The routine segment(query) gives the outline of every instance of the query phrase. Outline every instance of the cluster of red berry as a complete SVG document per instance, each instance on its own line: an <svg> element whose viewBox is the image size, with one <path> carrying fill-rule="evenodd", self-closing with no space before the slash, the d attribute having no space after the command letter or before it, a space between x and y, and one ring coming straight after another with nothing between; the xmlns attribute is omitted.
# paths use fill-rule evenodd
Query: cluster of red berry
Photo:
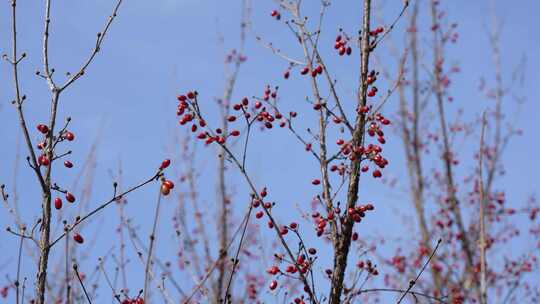
<svg viewBox="0 0 540 304"><path fill-rule="evenodd" d="M379 274L379 273L375 265L369 259L364 262L365 261L360 261L357 263L357 267L365 270L370 274L375 276Z"/></svg>
<svg viewBox="0 0 540 304"><path fill-rule="evenodd" d="M145 303L143 299L139 297L132 299L125 299L120 303L123 304L143 304Z"/></svg>
<svg viewBox="0 0 540 304"><path fill-rule="evenodd" d="M207 145L216 142L219 144L224 144L230 136L236 137L241 135L241 131L234 129L231 130L225 135L223 129L217 128L213 130L208 129L205 121L198 115L197 92L190 92L185 95L179 95L177 98L179 102L177 109L177 116L181 117L179 121L179 125L187 125L190 123L192 133L198 132L196 136L199 140L204 140ZM241 114L231 114L226 117L227 122L232 123L237 122L241 116L249 126L254 122L260 123L261 130L273 128L276 121L282 129L287 126L288 119L275 109L272 114L262 102L268 102L271 98L275 105L277 97L277 88L273 91L267 86L261 99L254 102L250 109L250 102L247 97L243 98L240 102L233 104L232 108ZM295 118L298 113L291 111L289 114L289 119ZM205 129L198 131L199 127Z"/></svg>
<svg viewBox="0 0 540 304"><path fill-rule="evenodd" d="M353 221L357 223L361 222L361 219L365 217L365 212L374 210L374 206L371 204L367 204L365 205L360 205L353 208L352 207L347 210L348 215Z"/></svg>
<svg viewBox="0 0 540 304"><path fill-rule="evenodd" d="M57 137L53 137L49 144L47 138L50 134L50 129L47 125L43 124L38 124L36 128L39 132L45 136L37 145L37 148L43 152L37 159L39 165L45 167L49 166L54 158L53 151L57 143L58 143L64 140L71 141L75 139L74 133L64 129L60 133ZM71 192L65 191L65 197L67 201L71 203L75 202L76 198ZM58 210L62 208L63 203L61 198L55 198L54 203L54 207ZM73 168L73 163L69 160L65 160L63 165L67 168ZM51 144L51 147L47 146ZM69 152L66 154L70 154Z"/></svg>
<svg viewBox="0 0 540 304"><path fill-rule="evenodd" d="M314 78L322 74L323 70L323 66L322 65L318 65L315 67L310 69L309 67L304 67L300 72L301 75L305 75L309 74Z"/></svg>
<svg viewBox="0 0 540 304"><path fill-rule="evenodd" d="M342 56L346 54L349 55L351 55L352 51L352 49L349 45L348 47L349 38L347 37L343 38L342 35L338 35L335 40L334 49L337 50L339 55Z"/></svg>
<svg viewBox="0 0 540 304"><path fill-rule="evenodd" d="M311 269L314 259L311 257L307 257L306 254L299 254L296 259L295 263L285 260L282 255L276 253L275 257L277 261L287 263L283 271L279 266L275 265L268 268L266 272L273 276L277 276L277 278L272 280L269 285L270 290L276 289L278 285L277 279L281 276L289 276L298 272L305 274ZM314 256L317 252L315 248L309 248L307 252L310 255ZM299 297L298 300L303 301ZM304 303L302 302L295 302L296 303Z"/></svg>

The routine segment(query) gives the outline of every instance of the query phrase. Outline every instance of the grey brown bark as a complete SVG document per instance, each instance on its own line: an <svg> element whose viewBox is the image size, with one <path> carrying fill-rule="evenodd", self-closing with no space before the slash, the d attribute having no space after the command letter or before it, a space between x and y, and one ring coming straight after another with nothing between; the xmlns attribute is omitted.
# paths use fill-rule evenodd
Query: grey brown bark
<svg viewBox="0 0 540 304"><path fill-rule="evenodd" d="M347 264L347 260L350 248L353 227L354 223L351 218L345 215L341 225L341 233L338 238L337 245L334 250L334 262L329 299L329 304L337 304L341 302L341 297L343 290L343 285ZM358 108L366 105L367 89L367 79L369 68L369 59L371 49L369 31L370 33L371 0L363 0L363 17L361 39L361 68L359 88L357 98ZM347 198L346 210L355 206L358 198L358 194L360 175L360 161L351 161ZM364 139L366 118L365 114L358 114L355 123L352 140L352 146L359 146L363 144Z"/></svg>

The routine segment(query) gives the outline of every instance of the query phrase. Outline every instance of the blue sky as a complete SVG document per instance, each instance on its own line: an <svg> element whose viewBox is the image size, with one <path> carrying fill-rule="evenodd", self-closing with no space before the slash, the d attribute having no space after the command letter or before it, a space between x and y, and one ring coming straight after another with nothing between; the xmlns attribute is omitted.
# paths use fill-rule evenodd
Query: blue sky
<svg viewBox="0 0 540 304"><path fill-rule="evenodd" d="M240 1L208 1L186 0L136 1L124 2L99 55L84 77L62 95L60 117L72 116L72 129L78 137L71 147L76 166L82 163L97 137L99 141L91 206L108 198L111 191L111 171L116 172L120 159L124 172L123 184L132 185L149 176L164 157L174 158L174 139L180 132L175 116L176 94L196 88L207 103L208 116L213 118L214 98L221 96L223 89L223 55L238 45ZM480 77L485 76L489 83L493 83L493 66L487 35L494 7L503 25L501 38L503 71L506 76L526 57L525 83L513 90L527 99L521 109L511 104L506 109L510 117L519 111L515 124L525 130L524 136L515 138L505 155L507 174L501 182L511 200L521 203L540 186L538 176L540 147L536 133L539 128L540 98L540 36L533 31L537 28L536 20L527 16L540 8L536 1L523 1L518 4L500 0L496 1L442 1L452 20L459 23L460 42L449 49L448 58L461 66L462 72L454 81L452 92L456 101L454 111L463 106L473 118L486 107L487 103L477 90ZM273 42L293 57L301 58L301 51L286 28L268 16L275 5L272 1L253 1L252 24L246 44L247 63L243 66L233 100L246 96L260 95L266 84L279 85L282 102L288 108L302 110L307 108L302 102L308 90L308 83L293 74L293 80L286 82L280 77L288 65L254 40L255 34ZM312 161L289 133L279 130L254 140L248 165L256 184L270 187L272 199L279 202L277 211L285 223L293 218L288 206L308 204L314 192L309 182L319 172ZM51 61L59 80L66 71L75 71L87 56L113 5L112 1L89 1L53 2L50 45ZM29 122L41 122L47 118L49 95L44 81L33 74L41 65L41 43L43 4L21 2L18 7L19 25L19 50L29 54L20 66L22 88L27 97L26 112ZM12 189L17 142L21 139L15 113L9 102L14 97L9 66L4 63L0 65L0 160L0 182ZM397 236L402 232L398 223L409 198L403 193L366 179L362 197L378 203L373 222L366 221L365 228L369 235L386 234ZM361 10L344 1L333 1L325 22L327 45L323 51L331 52L331 42L340 25L349 32L355 32ZM24 161L20 161L18 175L19 207L28 223L37 217L40 203L35 180ZM149 187L129 197L127 212L141 227L143 236L150 227L155 197L154 189ZM200 153L198 161L204 169L200 182L205 201L211 206L216 182L213 177L215 162L211 149ZM353 97L357 72L350 69L350 63L331 58L329 62L340 81L344 93ZM118 219L115 207L107 209L86 229L109 234ZM9 6L5 2L0 9L0 53L8 52L11 46L9 28ZM172 257L176 249L171 243L170 218L165 216L160 224L163 239L158 246L158 254ZM116 239L101 239L91 254L90 265L116 243ZM246 185L233 174L231 179L238 194L237 216L244 208ZM386 21L391 20L400 9L390 1L376 1ZM386 171L406 186L404 165L397 159ZM0 250L15 254L16 239L4 232L0 237ZM402 153L400 139L392 133L387 150L390 157L399 158ZM57 181L70 186L79 171L58 169ZM142 288L142 268L133 269L133 289ZM400 23L391 38L393 44L400 45L404 21ZM12 220L3 208L0 212L0 226L12 225ZM319 6L305 0L306 13L318 13ZM27 259L24 267L25 273L31 280L34 268ZM0 272L13 274L13 264ZM10 259L4 254L0 259L0 266ZM170 212L173 202L170 198L165 208ZM220 34L225 38L223 45L218 44ZM387 111L394 112L393 99ZM27 155L22 145L21 160ZM462 164L470 168L474 163Z"/></svg>

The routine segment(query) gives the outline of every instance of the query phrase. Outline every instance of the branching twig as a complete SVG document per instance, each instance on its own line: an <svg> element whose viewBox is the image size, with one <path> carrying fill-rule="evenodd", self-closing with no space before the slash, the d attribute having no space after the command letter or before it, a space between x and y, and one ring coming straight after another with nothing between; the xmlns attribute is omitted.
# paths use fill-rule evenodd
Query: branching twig
<svg viewBox="0 0 540 304"><path fill-rule="evenodd" d="M64 237L65 237L67 233L71 231L77 226L86 220L106 207L113 202L114 202L128 194L159 178L163 174L160 169L155 175L143 182L113 197L90 212L82 217L78 218L69 228L68 231L66 231L52 242L50 243L49 247L53 246Z"/></svg>
<svg viewBox="0 0 540 304"><path fill-rule="evenodd" d="M409 281L409 285L408 287L403 293L397 302L397 304L400 304L405 297L408 293L411 293L411 289L413 288L428 265L434 256L442 241L442 239L439 239L436 245L428 259L424 264L420 271L417 275L414 280Z"/></svg>

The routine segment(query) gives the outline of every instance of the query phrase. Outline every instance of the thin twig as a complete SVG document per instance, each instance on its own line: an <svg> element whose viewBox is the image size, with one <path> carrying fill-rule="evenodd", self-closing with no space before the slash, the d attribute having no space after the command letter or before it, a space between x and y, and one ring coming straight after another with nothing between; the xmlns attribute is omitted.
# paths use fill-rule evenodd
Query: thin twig
<svg viewBox="0 0 540 304"><path fill-rule="evenodd" d="M478 173L479 191L480 201L479 203L480 231L480 292L481 296L479 300L481 304L487 304L487 273L486 250L487 245L486 242L485 217L485 197L482 170L483 165L484 145L485 128L487 123L486 118L486 112L484 112L482 116L482 125L480 143L479 154Z"/></svg>
<svg viewBox="0 0 540 304"><path fill-rule="evenodd" d="M397 302L397 304L400 304L405 297L408 293L411 293L411 290L415 285L424 271L427 266L430 262L434 256L437 250L442 242L442 239L439 239L436 245L428 259L424 264L420 271L414 279L410 281L407 290L405 290Z"/></svg>
<svg viewBox="0 0 540 304"><path fill-rule="evenodd" d="M78 271L78 267L77 264L73 264L73 269L83 290L84 293L89 304L92 304L90 297L85 287Z"/></svg>
<svg viewBox="0 0 540 304"><path fill-rule="evenodd" d="M380 288L372 288L370 289L364 289L359 291L359 293L374 292L389 292L402 293L406 292L415 296L418 296L423 297L427 299L441 303L447 303L444 299L448 297L446 296L442 297L438 297L430 295L425 293L412 291L408 291L400 289Z"/></svg>
<svg viewBox="0 0 540 304"><path fill-rule="evenodd" d="M18 254L17 269L15 285L16 287L16 303L19 304L19 298L20 278L20 273L22 261L22 249L24 240L24 236L21 236L18 250ZM21 228L22 235L24 235L25 227ZM21 298L21 303L25 300Z"/></svg>
<svg viewBox="0 0 540 304"><path fill-rule="evenodd" d="M152 263L152 255L154 247L156 235L157 225L158 221L162 195L160 188L158 192L159 192L157 202L152 230L150 237L150 241L147 259L145 269L144 289L143 299L146 304L148 295L149 295L148 290L148 285L150 268Z"/></svg>
<svg viewBox="0 0 540 304"><path fill-rule="evenodd" d="M217 267L220 261L220 258L217 258L213 264L207 272L203 278L191 292L189 296L184 300L181 302L184 304L189 304L191 300L195 295L202 287L204 284L210 277L213 272ZM248 212L246 212L246 214L233 235L229 241L229 243L227 247L227 250L231 247L235 240L238 235L244 226L244 221L245 223L248 219Z"/></svg>
<svg viewBox="0 0 540 304"><path fill-rule="evenodd" d="M103 266L103 259L101 258L99 258L98 268L99 266L99 268L102 272L105 278L108 285L112 291L113 297L114 298L120 303L121 303L120 296L121 295L117 294L106 272Z"/></svg>
<svg viewBox="0 0 540 304"><path fill-rule="evenodd" d="M77 226L92 216L106 207L113 202L114 202L128 194L159 178L163 174L159 170L155 175L143 182L121 193L116 195L109 200L99 206L84 216L78 219L69 227L68 231L66 231L52 242L50 243L49 247L53 246L64 237L65 237L67 233L71 231Z"/></svg>
<svg viewBox="0 0 540 304"><path fill-rule="evenodd" d="M79 70L79 71L69 78L65 84L58 89L62 91L72 84L75 81L85 74L85 71L100 50L101 46L110 27L112 23L116 17L123 0L118 0L114 8L112 13L109 17L102 31L97 34L96 44L89 57Z"/></svg>
<svg viewBox="0 0 540 304"><path fill-rule="evenodd" d="M239 263L239 262L238 258L242 248L243 242L247 229L253 208L253 203L251 203L246 218L237 250L233 261L233 265L228 281L227 286L224 297L224 303L226 304L229 300L229 292L236 269L236 268Z"/></svg>

